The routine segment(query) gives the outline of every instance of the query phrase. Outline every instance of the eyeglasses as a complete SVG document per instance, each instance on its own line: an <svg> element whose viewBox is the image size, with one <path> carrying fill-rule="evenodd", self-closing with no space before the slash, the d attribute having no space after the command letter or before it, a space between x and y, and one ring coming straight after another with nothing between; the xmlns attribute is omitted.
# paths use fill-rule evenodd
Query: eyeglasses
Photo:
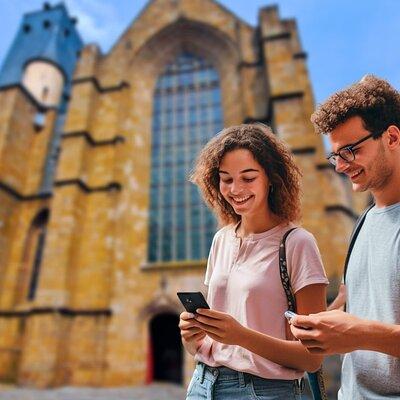
<svg viewBox="0 0 400 400"><path fill-rule="evenodd" d="M374 133L372 133L364 137L355 143L345 147L341 148L337 153L333 152L328 155L327 160L336 167L338 158L339 157L342 159L347 162L351 162L355 160L355 155L354 151L356 150L356 146L357 146L363 142L373 137L377 138L378 137L382 136L382 134L386 131L384 131L377 135Z"/></svg>

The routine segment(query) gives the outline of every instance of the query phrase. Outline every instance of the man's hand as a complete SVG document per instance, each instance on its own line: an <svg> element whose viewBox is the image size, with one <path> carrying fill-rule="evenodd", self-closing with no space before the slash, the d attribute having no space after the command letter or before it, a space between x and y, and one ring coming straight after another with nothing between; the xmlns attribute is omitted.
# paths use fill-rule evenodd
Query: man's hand
<svg viewBox="0 0 400 400"><path fill-rule="evenodd" d="M308 350L311 353L328 355L329 354L347 353L363 347L363 337L364 321L348 313L338 310L334 310L308 315L299 315L290 319L290 328L293 334Z"/></svg>
<svg viewBox="0 0 400 400"><path fill-rule="evenodd" d="M235 319L229 314L213 310L205 309L199 309L195 317L197 324L208 336L217 341L226 344L233 344L240 345L241 342L245 334L245 328Z"/></svg>

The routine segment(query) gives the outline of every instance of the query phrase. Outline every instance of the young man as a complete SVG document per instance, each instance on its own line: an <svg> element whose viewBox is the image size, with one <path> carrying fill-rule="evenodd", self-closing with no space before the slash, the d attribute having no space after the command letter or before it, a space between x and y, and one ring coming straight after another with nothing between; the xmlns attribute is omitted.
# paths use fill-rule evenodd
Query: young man
<svg viewBox="0 0 400 400"><path fill-rule="evenodd" d="M328 133L333 151L328 158L338 172L346 174L351 181L354 192L370 190L376 204L367 214L352 251L346 275L346 312L335 310L293 318L291 322L292 333L313 353L326 354L345 353L342 368L342 382L338 397L343 400L400 398L400 94L384 80L369 75L347 89L333 95L315 111L311 119L318 133Z"/></svg>

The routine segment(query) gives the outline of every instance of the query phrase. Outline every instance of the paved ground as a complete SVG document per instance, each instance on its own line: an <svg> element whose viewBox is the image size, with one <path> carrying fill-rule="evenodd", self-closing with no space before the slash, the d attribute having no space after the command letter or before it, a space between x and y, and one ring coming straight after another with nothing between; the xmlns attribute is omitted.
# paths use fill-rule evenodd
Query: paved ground
<svg viewBox="0 0 400 400"><path fill-rule="evenodd" d="M180 386L165 384L153 384L148 386L131 388L113 388L101 389L87 388L65 387L56 389L42 390L15 388L8 386L0 386L0 400L184 400L186 391Z"/></svg>

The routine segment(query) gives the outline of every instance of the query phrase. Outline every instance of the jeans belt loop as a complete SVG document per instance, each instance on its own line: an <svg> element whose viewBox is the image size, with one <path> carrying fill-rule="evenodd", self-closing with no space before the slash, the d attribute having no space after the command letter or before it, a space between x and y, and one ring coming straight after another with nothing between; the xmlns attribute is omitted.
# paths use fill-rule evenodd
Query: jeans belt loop
<svg viewBox="0 0 400 400"><path fill-rule="evenodd" d="M239 386L241 387L245 387L246 385L245 378L245 374L242 372L238 371Z"/></svg>
<svg viewBox="0 0 400 400"><path fill-rule="evenodd" d="M294 382L295 394L298 395L302 394L304 390L304 378L298 378L300 379L295 379Z"/></svg>
<svg viewBox="0 0 400 400"><path fill-rule="evenodd" d="M200 384L203 384L206 370L206 365L203 363L199 363L200 369Z"/></svg>

